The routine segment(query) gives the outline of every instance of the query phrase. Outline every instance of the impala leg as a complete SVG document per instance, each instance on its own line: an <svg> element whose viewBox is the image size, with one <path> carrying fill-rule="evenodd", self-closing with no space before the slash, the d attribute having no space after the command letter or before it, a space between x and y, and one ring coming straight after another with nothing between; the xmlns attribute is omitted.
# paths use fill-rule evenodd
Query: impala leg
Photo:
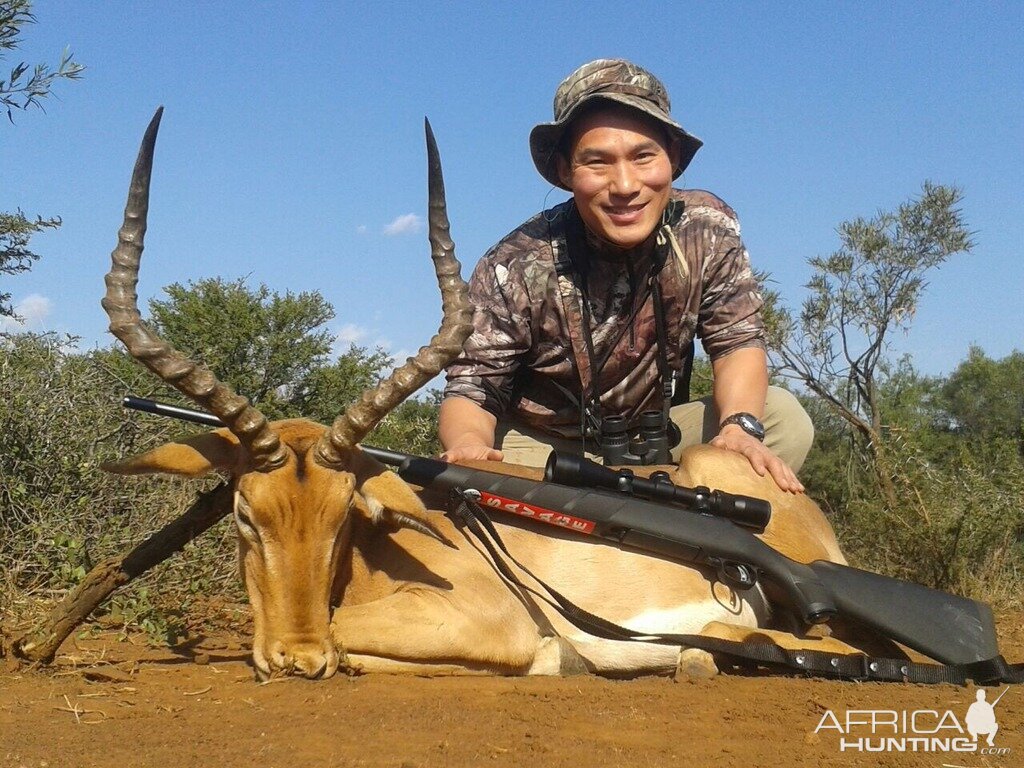
<svg viewBox="0 0 1024 768"><path fill-rule="evenodd" d="M770 643L788 650L801 650L818 651L838 655L861 654L865 653L865 649L857 647L832 635L827 627L813 627L807 634L800 636L787 632L769 629L742 627L721 622L711 622L701 631L702 635L740 642L761 643Z"/></svg>
<svg viewBox="0 0 1024 768"><path fill-rule="evenodd" d="M699 635L742 643L760 644L771 644L789 650L801 650L816 651L837 655L863 654L864 650L831 636L825 631L816 631L800 637L788 632L768 629L745 627L716 621L708 623L701 631ZM702 679L718 674L718 668L711 653L690 648L681 652L675 679L685 680Z"/></svg>
<svg viewBox="0 0 1024 768"><path fill-rule="evenodd" d="M696 681L714 678L721 672L711 653L695 648L681 648L674 676L675 681Z"/></svg>
<svg viewBox="0 0 1024 768"><path fill-rule="evenodd" d="M527 674L531 675L570 676L587 674L593 671L591 667L570 640L564 637L551 635L541 638L532 664Z"/></svg>
<svg viewBox="0 0 1024 768"><path fill-rule="evenodd" d="M526 673L532 665L541 641L536 626L523 606L508 595L475 596L473 610L463 607L455 592L413 587L366 604L341 606L335 610L331 623L332 637L343 648L352 664L368 671L401 672L475 672Z"/></svg>

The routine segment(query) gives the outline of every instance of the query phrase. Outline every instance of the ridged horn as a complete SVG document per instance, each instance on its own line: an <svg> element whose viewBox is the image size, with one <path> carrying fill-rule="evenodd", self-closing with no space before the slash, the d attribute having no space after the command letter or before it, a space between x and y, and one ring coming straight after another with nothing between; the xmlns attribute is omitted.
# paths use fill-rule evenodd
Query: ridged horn
<svg viewBox="0 0 1024 768"><path fill-rule="evenodd" d="M327 466L342 466L345 462L345 454L361 440L393 409L411 394L428 382L459 354L465 340L472 331L472 311L468 297L468 286L461 276L461 265L455 257L454 245L450 237L443 178L439 154L429 121L425 119L425 127L428 161L429 213L428 217L431 254L442 298L443 316L440 327L427 346L421 347L417 354L392 373L389 378L364 392L359 400L338 417L318 443L316 456L318 461Z"/></svg>
<svg viewBox="0 0 1024 768"><path fill-rule="evenodd" d="M245 399L219 380L209 369L190 360L156 335L142 320L138 310L136 289L147 224L150 182L156 138L163 110L159 107L147 128L134 169L122 226L118 234L118 243L111 255L112 265L106 277L106 294L102 304L110 320L109 330L124 344L129 354L166 382L221 419L247 451L256 469L260 471L269 471L282 465L287 460L287 452L263 415Z"/></svg>

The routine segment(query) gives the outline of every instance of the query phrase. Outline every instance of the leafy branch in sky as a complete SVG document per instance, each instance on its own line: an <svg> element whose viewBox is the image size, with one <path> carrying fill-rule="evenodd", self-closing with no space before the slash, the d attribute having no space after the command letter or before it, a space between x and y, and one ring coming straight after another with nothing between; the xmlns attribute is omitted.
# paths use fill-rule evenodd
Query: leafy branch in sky
<svg viewBox="0 0 1024 768"><path fill-rule="evenodd" d="M23 61L14 66L6 80L0 79L0 103L7 112L8 119L13 122L13 109L25 110L32 106L43 109L41 100L49 96L55 83L60 80L75 80L80 78L84 66L73 60L71 51L65 47L56 70L44 62L31 66ZM4 52L16 49L22 41L19 36L22 26L37 22L32 12L30 0L0 0L0 59L4 58Z"/></svg>
<svg viewBox="0 0 1024 768"><path fill-rule="evenodd" d="M54 229L60 226L61 222L59 218L44 219L40 216L30 220L21 210L14 213L0 212L0 274L16 274L29 270L33 262L39 258L38 254L32 252L27 247L31 236L45 229ZM11 301L11 293L0 290L0 316L14 317L15 313Z"/></svg>
<svg viewBox="0 0 1024 768"><path fill-rule="evenodd" d="M43 109L40 100L50 95L51 87L59 79L78 80L84 67L71 59L72 54L65 50L57 70L51 70L47 64L36 64L29 75L30 66L22 61L13 68L7 80L0 80L0 104L6 109L9 120L13 123L12 109L24 110L33 105ZM61 218L28 217L20 209L13 213L0 212L0 274L12 275L29 270L39 256L28 248L31 236L47 229L57 229L61 224ZM36 22L29 0L0 0L0 61L6 52L16 49L21 43L19 36L22 26ZM0 317L16 317L10 293L0 290Z"/></svg>

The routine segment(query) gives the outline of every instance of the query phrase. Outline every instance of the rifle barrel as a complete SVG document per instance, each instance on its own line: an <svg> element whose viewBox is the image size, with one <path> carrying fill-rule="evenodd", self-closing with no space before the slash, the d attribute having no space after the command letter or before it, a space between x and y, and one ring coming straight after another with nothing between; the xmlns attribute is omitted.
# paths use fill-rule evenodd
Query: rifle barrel
<svg viewBox="0 0 1024 768"><path fill-rule="evenodd" d="M224 423L217 417L209 413L172 405L149 399L130 396L125 396L121 402L124 407L157 415L174 418L207 426L223 427Z"/></svg>

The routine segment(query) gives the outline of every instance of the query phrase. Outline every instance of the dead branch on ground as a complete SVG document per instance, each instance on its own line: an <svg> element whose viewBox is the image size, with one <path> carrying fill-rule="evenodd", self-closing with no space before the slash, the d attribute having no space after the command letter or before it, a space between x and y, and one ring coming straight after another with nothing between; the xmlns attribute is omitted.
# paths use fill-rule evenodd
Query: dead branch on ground
<svg viewBox="0 0 1024 768"><path fill-rule="evenodd" d="M135 579L179 551L189 542L206 531L232 510L232 490L229 484L221 484L211 491L200 495L188 510L124 555L106 559L91 570L76 588L65 597L38 626L11 640L5 638L0 654L45 664L50 664L63 641L105 600L117 589Z"/></svg>

